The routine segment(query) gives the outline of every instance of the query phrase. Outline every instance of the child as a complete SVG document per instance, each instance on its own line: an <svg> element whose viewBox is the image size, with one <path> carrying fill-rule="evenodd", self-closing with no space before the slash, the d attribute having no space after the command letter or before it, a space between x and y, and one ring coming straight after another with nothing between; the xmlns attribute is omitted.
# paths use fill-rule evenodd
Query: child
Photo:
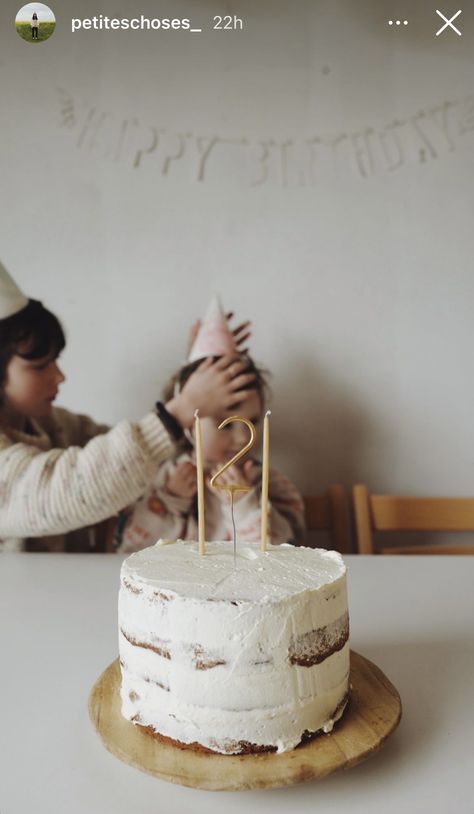
<svg viewBox="0 0 474 814"><path fill-rule="evenodd" d="M167 462L158 469L146 493L130 512L119 538L121 552L131 552L151 545L160 538L197 540L196 468L194 464L192 435L187 434L189 441L185 450L174 459ZM209 483L211 475L245 445L249 437L248 428L241 422L232 422L220 431L217 427L220 421L212 417L201 418L202 447L205 458L205 515L207 540L232 540L233 534L229 495L226 491L213 489ZM262 467L255 457L256 450L252 449L248 455L220 476L219 482L243 483L251 487L249 492L236 492L234 496L234 514L238 539L250 542L260 541L261 510L260 505ZM269 536L272 543L292 542L300 545L304 538L304 508L302 499L295 487L284 475L271 468L269 482L269 497L271 508L269 516ZM213 301L194 344L188 362L171 381L165 391L165 398L173 392L180 392L204 355L218 356L236 349L217 300ZM264 376L248 356L247 363L255 378L249 397L239 408L238 414L253 421L258 433L265 408L266 385Z"/></svg>
<svg viewBox="0 0 474 814"><path fill-rule="evenodd" d="M83 528L114 515L142 495L157 467L176 452L176 444L193 422L194 410L198 408L203 416L219 416L248 399L252 391L247 389L254 378L254 374L245 372L246 363L229 355L216 362L207 358L191 376L183 389L164 404L158 401L156 408L136 423L122 421L113 429L94 423L90 418L52 406L64 377L57 360L66 342L59 320L39 302L26 298L0 263L0 548L25 548L25 538L42 538L28 541L27 547L34 550L88 550L88 537ZM78 528L83 531L81 541L76 537Z"/></svg>
<svg viewBox="0 0 474 814"><path fill-rule="evenodd" d="M36 12L34 12L32 16L31 25L31 29L32 39L38 39L38 34L39 24L38 17Z"/></svg>

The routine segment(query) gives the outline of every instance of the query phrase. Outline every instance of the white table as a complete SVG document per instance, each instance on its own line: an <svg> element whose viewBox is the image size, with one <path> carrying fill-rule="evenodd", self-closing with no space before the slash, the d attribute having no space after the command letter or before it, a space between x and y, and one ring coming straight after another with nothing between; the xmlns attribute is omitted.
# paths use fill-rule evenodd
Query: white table
<svg viewBox="0 0 474 814"><path fill-rule="evenodd" d="M116 657L116 599L121 558L109 555L4 554L0 556L0 814L139 814L265 812L293 814L312 811L390 814L474 814L474 557L348 557L352 647L378 664L398 688L404 705L401 726L377 755L359 766L321 781L270 791L223 793L199 791L161 782L123 764L105 750L88 719L87 702L90 687L107 664Z"/></svg>

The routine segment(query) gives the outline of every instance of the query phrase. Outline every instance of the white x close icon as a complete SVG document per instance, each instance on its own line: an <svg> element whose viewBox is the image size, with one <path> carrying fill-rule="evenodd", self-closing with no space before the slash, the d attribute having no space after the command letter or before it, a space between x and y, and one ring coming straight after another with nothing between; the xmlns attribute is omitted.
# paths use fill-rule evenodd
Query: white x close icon
<svg viewBox="0 0 474 814"><path fill-rule="evenodd" d="M436 36L438 36L448 27L452 28L460 37L462 34L452 23L462 12L461 8L448 20L443 13L436 9L436 12L446 23L436 32Z"/></svg>

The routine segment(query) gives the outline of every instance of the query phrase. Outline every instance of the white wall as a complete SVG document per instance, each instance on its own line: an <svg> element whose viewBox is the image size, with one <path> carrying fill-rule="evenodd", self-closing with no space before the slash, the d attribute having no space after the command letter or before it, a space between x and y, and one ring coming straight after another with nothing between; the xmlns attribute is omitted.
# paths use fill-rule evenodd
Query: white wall
<svg viewBox="0 0 474 814"><path fill-rule="evenodd" d="M11 1L2 3L0 34L2 117L0 164L1 256L26 292L41 299L65 321L69 339L63 362L68 378L59 403L109 421L142 415L182 359L188 325L203 312L212 293L219 290L225 305L254 322L253 354L274 373L273 458L308 492L334 481L367 480L372 488L413 493L471 493L474 489L473 378L472 374L474 101L472 90L474 27L467 11L457 21L464 34L434 34L440 23L430 3L375 2L252 0L230 2L73 2L56 3L57 29L50 41L31 46L17 37L12 23L18 9ZM151 16L192 16L193 23L208 29L215 14L230 12L244 18L243 32L178 33L97 31L70 34L70 17L102 14L130 16L131 10ZM396 13L410 25L396 30L386 24Z"/></svg>

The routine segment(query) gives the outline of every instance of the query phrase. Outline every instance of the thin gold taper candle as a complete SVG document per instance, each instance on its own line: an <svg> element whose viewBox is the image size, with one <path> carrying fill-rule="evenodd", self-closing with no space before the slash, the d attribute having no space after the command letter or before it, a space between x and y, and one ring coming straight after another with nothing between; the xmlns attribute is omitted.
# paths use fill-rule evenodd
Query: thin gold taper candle
<svg viewBox="0 0 474 814"><path fill-rule="evenodd" d="M269 418L272 412L268 410L265 415L264 419L263 438L262 478L261 511L261 551L266 551L268 532L268 518L269 500L268 496L269 474L269 437L270 433Z"/></svg>
<svg viewBox="0 0 474 814"><path fill-rule="evenodd" d="M202 448L202 442L200 420L198 416L198 410L194 412L195 424L195 439L196 459L197 481L198 515L198 527L199 555L205 555L205 510L204 487L204 472Z"/></svg>

